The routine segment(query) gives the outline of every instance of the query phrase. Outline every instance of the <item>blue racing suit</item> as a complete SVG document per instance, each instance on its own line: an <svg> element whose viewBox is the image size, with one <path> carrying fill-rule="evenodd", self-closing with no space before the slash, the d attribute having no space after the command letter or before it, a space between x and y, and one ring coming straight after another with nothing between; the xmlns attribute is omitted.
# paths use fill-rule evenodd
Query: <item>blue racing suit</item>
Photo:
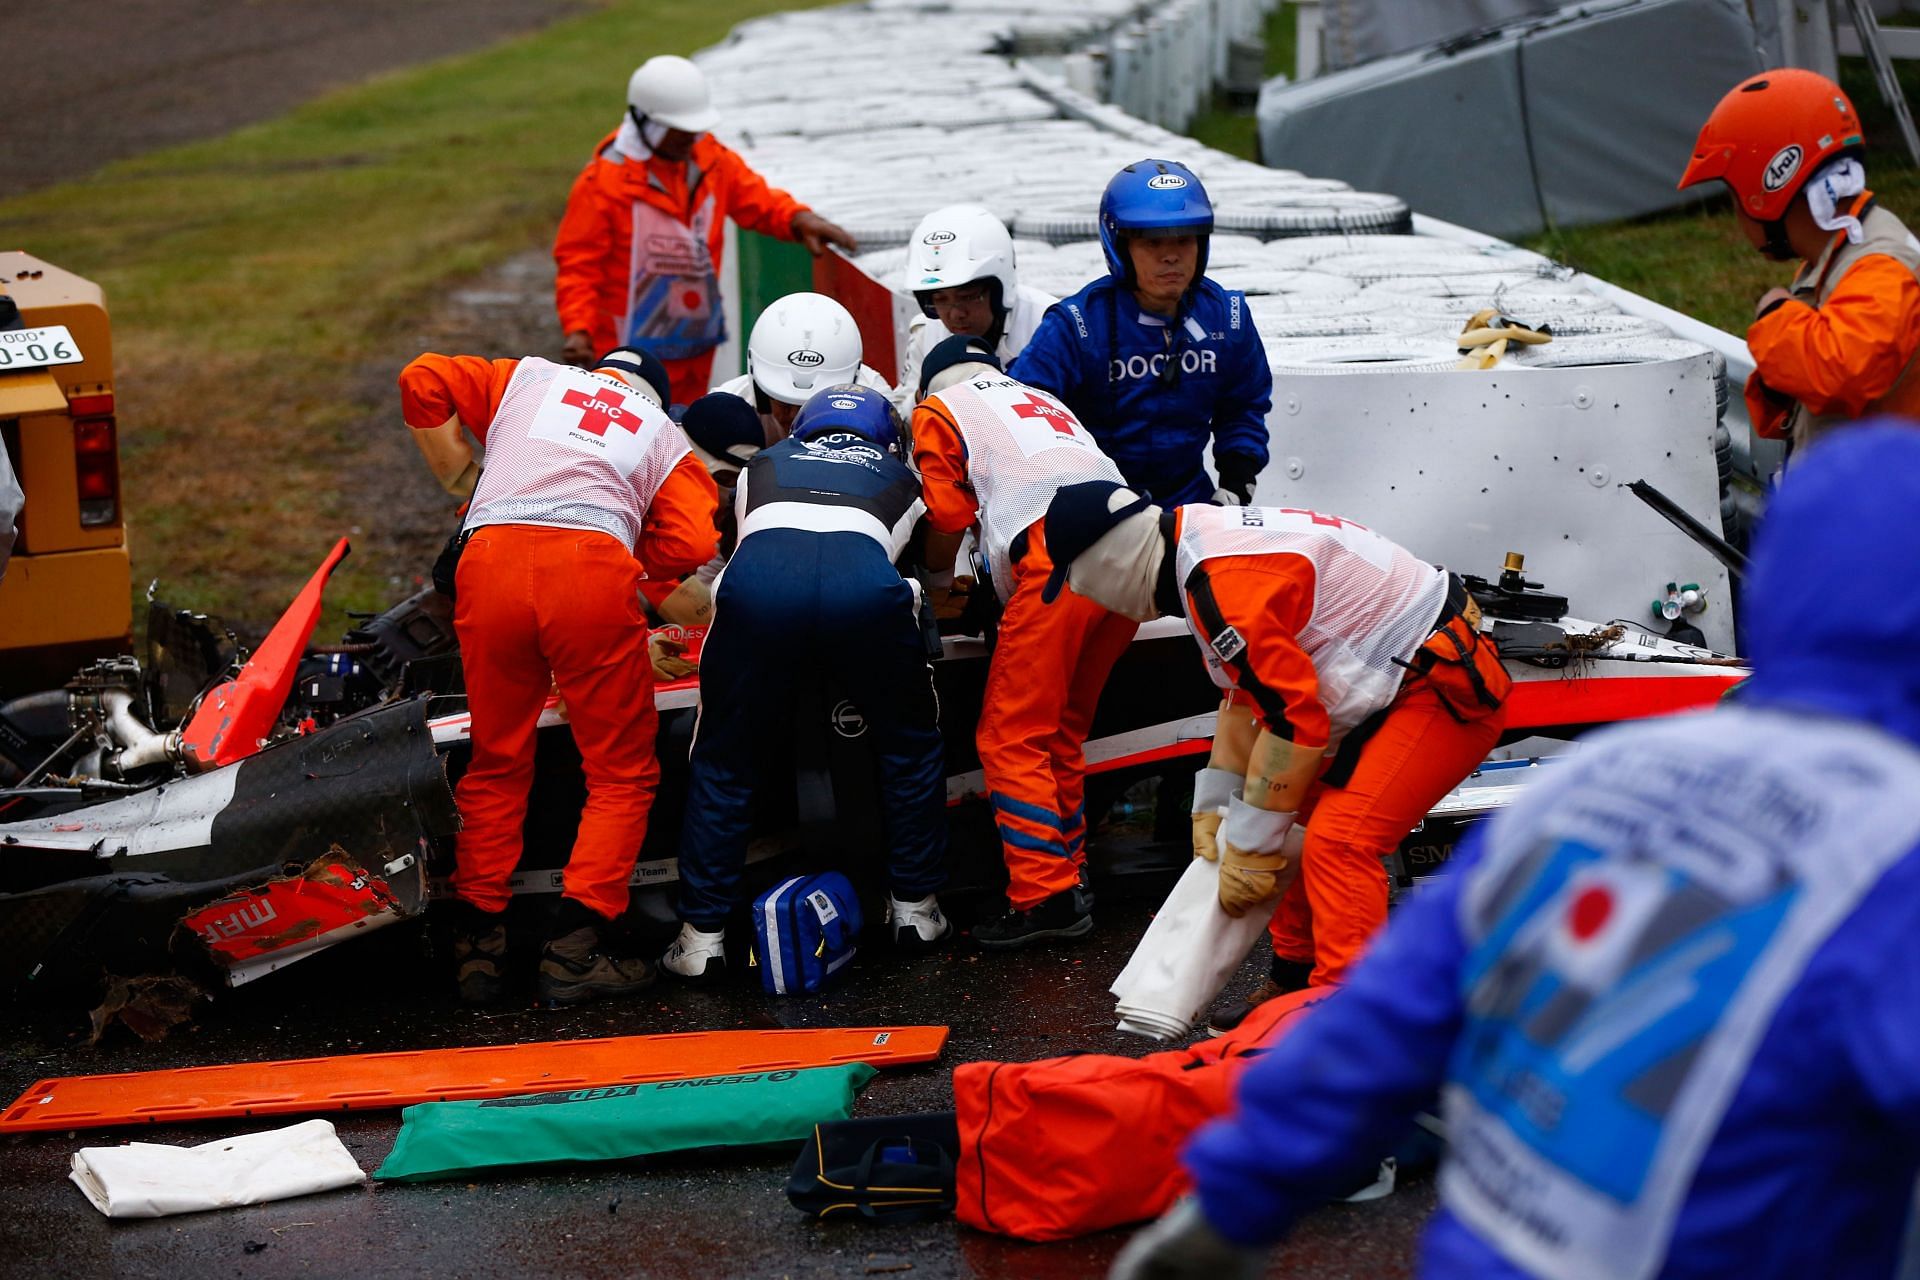
<svg viewBox="0 0 1920 1280"><path fill-rule="evenodd" d="M1216 488L1203 469L1203 453L1210 437L1221 480L1242 475L1248 486L1269 461L1267 415L1271 407L1272 375L1243 296L1203 277L1188 293L1179 315L1172 322L1139 308L1132 294L1107 277L1097 280L1048 309L1032 339L1007 370L1014 379L1053 393L1084 423L1130 485L1147 492L1163 507L1207 501Z"/></svg>
<svg viewBox="0 0 1920 1280"><path fill-rule="evenodd" d="M1920 440L1910 426L1820 447L1770 510L1747 585L1745 640L1757 671L1733 707L1608 732L1463 844L1448 870L1398 915L1340 991L1245 1073L1234 1114L1199 1131L1184 1155L1208 1223L1237 1244L1264 1244L1386 1148L1438 1090L1451 1141L1420 1263L1424 1276L1893 1276L1920 1166L1920 678L1907 652L1920 628L1920 532L1909 514L1920 499ZM1843 581L1875 582L1874 599L1841 607Z"/></svg>
<svg viewBox="0 0 1920 1280"><path fill-rule="evenodd" d="M849 431L798 441L789 438L758 453L744 469L735 491L739 541L716 586L714 615L700 658L700 704L679 853L681 919L706 932L719 931L736 903L750 830L751 805L766 744L792 742L795 708L809 674L831 681L856 698L878 756L893 895L909 902L939 891L945 878L944 748L914 592L894 565L922 511L918 481L906 465Z"/></svg>

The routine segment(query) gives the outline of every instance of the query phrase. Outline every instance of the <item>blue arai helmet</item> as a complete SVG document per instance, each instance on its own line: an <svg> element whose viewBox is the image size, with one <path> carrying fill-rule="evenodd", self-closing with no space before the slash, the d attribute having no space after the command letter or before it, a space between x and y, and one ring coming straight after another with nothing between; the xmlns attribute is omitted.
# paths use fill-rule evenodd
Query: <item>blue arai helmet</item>
<svg viewBox="0 0 1920 1280"><path fill-rule="evenodd" d="M1099 212L1099 234L1109 273L1124 288L1134 287L1134 270L1124 242L1127 236L1153 237L1195 235L1200 238L1196 279L1206 271L1209 241L1214 225L1214 212L1202 182L1188 167L1176 161L1147 159L1126 166L1110 180L1102 196Z"/></svg>
<svg viewBox="0 0 1920 1280"><path fill-rule="evenodd" d="M847 383L828 387L814 393L803 405L793 423L790 433L792 438L803 443L834 432L850 432L876 445L897 453L901 438L899 419L890 401L875 390L855 384Z"/></svg>

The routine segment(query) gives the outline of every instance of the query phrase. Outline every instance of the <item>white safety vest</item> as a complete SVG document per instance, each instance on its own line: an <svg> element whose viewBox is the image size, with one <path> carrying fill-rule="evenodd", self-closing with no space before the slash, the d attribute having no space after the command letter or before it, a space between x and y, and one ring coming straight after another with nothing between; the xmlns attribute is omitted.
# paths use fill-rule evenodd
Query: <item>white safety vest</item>
<svg viewBox="0 0 1920 1280"><path fill-rule="evenodd" d="M517 524L602 531L634 549L650 502L679 460L691 452L686 437L663 411L619 379L528 357L520 361L487 432L484 465L464 528Z"/></svg>
<svg viewBox="0 0 1920 1280"><path fill-rule="evenodd" d="M1321 702L1331 719L1331 745L1393 700L1406 672L1395 660L1407 661L1433 632L1448 591L1446 573L1371 530L1341 518L1294 508L1193 506L1181 507L1175 567L1183 601L1192 593L1204 612L1211 583L1195 591L1194 571L1213 558L1248 555L1298 557L1313 586L1313 615L1295 639L1314 664ZM1246 639L1232 626L1222 629L1203 619L1213 639L1198 642L1215 684L1224 690L1237 686L1226 665L1246 649ZM1234 602L1225 598L1217 603L1231 611Z"/></svg>
<svg viewBox="0 0 1920 1280"><path fill-rule="evenodd" d="M979 505L981 537L997 594L1003 602L1011 596L1014 580L1010 551L1013 540L1044 516L1056 492L1065 485L1096 480L1124 483L1119 470L1099 449L1091 434L1057 398L996 372L953 385L932 398L957 427L966 449L968 478Z"/></svg>

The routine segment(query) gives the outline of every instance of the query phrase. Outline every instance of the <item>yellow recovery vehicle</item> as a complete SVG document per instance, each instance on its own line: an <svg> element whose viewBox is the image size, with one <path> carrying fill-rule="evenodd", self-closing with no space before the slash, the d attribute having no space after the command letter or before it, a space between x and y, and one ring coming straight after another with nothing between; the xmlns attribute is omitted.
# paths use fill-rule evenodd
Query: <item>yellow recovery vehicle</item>
<svg viewBox="0 0 1920 1280"><path fill-rule="evenodd" d="M0 585L0 697L62 684L78 666L91 658L131 651L131 581L121 498L109 321L101 289L91 282L19 251L0 251L0 436L26 499L17 539Z"/></svg>

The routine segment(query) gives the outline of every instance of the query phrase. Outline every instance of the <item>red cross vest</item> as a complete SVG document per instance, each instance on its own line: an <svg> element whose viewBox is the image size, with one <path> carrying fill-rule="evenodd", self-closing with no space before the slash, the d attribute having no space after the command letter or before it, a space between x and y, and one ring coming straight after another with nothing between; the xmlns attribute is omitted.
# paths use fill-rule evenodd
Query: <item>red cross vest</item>
<svg viewBox="0 0 1920 1280"><path fill-rule="evenodd" d="M1373 531L1341 518L1293 508L1228 507L1194 504L1181 507L1175 569L1185 598L1195 573L1216 558L1253 555L1288 557L1313 586L1313 615L1295 638L1315 666L1320 699L1331 721L1331 745L1394 698L1406 672L1395 660L1407 661L1432 632L1447 594L1447 574ZM1246 644L1241 637L1215 633L1211 644L1195 635L1216 686L1230 690L1236 684L1224 664L1238 653L1224 646ZM1222 611L1235 617L1231 600L1221 600Z"/></svg>
<svg viewBox="0 0 1920 1280"><path fill-rule="evenodd" d="M465 525L468 530L500 523L605 531L633 550L651 500L679 460L691 451L685 436L662 410L618 379L529 357L520 361L487 432L483 468Z"/></svg>
<svg viewBox="0 0 1920 1280"><path fill-rule="evenodd" d="M966 449L968 478L979 504L981 537L997 593L1004 602L1015 586L1009 551L1013 540L1043 516L1054 495L1062 486L1092 480L1125 483L1117 467L1101 452L1090 433L1057 398L996 372L953 385L938 394Z"/></svg>

